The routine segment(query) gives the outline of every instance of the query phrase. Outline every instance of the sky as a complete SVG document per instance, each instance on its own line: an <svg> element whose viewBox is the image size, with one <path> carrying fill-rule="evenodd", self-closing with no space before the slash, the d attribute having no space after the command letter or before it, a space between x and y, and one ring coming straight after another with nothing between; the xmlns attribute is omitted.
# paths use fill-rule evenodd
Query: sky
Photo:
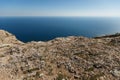
<svg viewBox="0 0 120 80"><path fill-rule="evenodd" d="M0 0L0 16L105 16L103 17L107 16L111 17L112 16L118 17L119 16L120 18L120 0Z"/></svg>

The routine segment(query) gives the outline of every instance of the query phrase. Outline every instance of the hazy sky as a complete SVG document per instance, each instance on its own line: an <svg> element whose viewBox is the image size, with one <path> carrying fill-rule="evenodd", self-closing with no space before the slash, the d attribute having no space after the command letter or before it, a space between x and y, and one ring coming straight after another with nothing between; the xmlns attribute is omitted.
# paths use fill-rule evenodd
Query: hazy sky
<svg viewBox="0 0 120 80"><path fill-rule="evenodd" d="M0 0L0 16L120 16L120 0Z"/></svg>

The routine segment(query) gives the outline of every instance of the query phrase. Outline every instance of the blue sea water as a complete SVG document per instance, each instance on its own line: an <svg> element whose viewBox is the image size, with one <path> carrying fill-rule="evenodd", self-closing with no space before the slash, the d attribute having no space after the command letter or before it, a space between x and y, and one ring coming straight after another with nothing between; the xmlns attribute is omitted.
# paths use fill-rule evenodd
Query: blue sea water
<svg viewBox="0 0 120 80"><path fill-rule="evenodd" d="M120 18L113 18L95 17L0 17L0 29L6 30L13 34L20 40L24 42L33 41L45 41L53 39L57 37L75 36L79 36L92 37L98 36L106 34L110 34L120 32Z"/></svg>

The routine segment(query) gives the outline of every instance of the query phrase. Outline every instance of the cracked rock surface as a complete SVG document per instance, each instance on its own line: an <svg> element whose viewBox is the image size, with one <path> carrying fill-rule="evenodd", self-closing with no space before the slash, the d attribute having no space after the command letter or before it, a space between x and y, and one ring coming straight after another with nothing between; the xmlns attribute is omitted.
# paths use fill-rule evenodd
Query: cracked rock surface
<svg viewBox="0 0 120 80"><path fill-rule="evenodd" d="M72 36L60 38L58 38L45 42L40 41L36 42L32 41L33 42L24 43L18 40L17 40L15 36L3 30L0 30L0 80L120 80L120 34L117 34L119 33L113 35L93 38L80 37Z"/></svg>

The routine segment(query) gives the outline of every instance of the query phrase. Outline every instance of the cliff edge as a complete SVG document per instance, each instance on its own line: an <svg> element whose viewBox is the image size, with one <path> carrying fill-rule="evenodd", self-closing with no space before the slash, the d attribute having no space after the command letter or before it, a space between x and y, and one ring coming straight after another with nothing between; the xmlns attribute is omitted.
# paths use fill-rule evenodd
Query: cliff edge
<svg viewBox="0 0 120 80"><path fill-rule="evenodd" d="M120 37L117 33L117 36L113 36L101 37L93 38L79 37L71 36L64 38L58 38L45 42L40 41L36 42L32 42L24 43L18 40L17 40L15 36L3 30L0 30L0 80L120 80Z"/></svg>

